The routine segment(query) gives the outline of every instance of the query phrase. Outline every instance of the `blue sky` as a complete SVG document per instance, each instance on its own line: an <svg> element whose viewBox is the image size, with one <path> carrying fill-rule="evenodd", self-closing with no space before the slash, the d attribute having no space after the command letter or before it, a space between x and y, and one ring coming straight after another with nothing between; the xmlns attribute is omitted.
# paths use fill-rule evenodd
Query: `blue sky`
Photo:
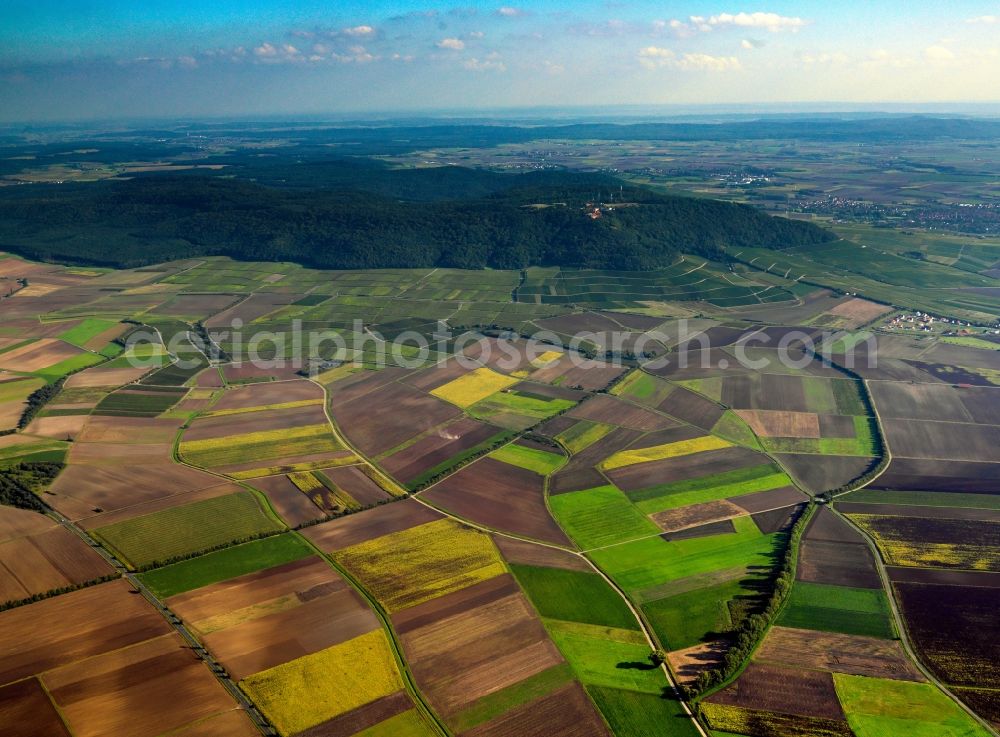
<svg viewBox="0 0 1000 737"><path fill-rule="evenodd" d="M102 117L284 114L618 104L720 104L794 102L991 102L1000 100L1000 0L949 3L918 1L764 2L760 3L609 1L433 4L382 0L217 0L197 3L181 0L5 0L0 5L0 103L0 121Z"/></svg>

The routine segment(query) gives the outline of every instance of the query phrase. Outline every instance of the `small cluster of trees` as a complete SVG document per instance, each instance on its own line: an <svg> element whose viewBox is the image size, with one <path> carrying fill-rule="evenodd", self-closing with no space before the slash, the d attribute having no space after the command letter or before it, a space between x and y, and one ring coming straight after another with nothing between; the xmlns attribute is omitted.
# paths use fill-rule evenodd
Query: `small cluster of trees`
<svg viewBox="0 0 1000 737"><path fill-rule="evenodd" d="M26 406L18 422L18 428L23 429L28 426L38 413L46 404L57 396L62 389L65 381L65 376L53 383L44 385L30 394L26 400Z"/></svg>
<svg viewBox="0 0 1000 737"><path fill-rule="evenodd" d="M48 486L63 468L63 464L48 462L23 462L0 470L0 504L44 513L48 508L39 497L37 491Z"/></svg>

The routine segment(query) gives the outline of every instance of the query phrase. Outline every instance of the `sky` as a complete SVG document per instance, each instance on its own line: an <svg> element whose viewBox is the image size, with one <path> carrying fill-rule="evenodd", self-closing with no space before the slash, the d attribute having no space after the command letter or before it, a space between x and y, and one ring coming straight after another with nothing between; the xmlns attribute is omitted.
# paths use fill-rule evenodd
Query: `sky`
<svg viewBox="0 0 1000 737"><path fill-rule="evenodd" d="M559 2L438 4L383 0L205 0L4 0L0 5L0 122L134 118L280 116L430 111L483 111L507 108L634 105L717 105L791 103L976 103L1000 101L1000 0L910 0L764 1L749 6L732 0Z"/></svg>

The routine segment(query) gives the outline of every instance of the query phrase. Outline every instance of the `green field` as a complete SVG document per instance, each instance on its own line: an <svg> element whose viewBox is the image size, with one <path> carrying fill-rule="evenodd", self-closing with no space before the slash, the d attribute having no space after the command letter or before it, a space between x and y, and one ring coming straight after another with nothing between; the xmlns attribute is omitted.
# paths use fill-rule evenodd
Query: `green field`
<svg viewBox="0 0 1000 737"><path fill-rule="evenodd" d="M623 629L639 629L638 622L621 597L597 573L518 565L511 565L511 570L541 616L551 619L585 623Z"/></svg>
<svg viewBox="0 0 1000 737"><path fill-rule="evenodd" d="M151 387L142 391L149 393L140 393L136 391L124 390L109 394L97 404L94 410L94 414L133 417L154 417L169 409L174 405L186 394L187 390L180 388L174 388L164 391L165 387Z"/></svg>
<svg viewBox="0 0 1000 737"><path fill-rule="evenodd" d="M557 435L556 439L561 443L573 454L578 453L599 440L613 430L615 426L585 420L581 420L564 432Z"/></svg>
<svg viewBox="0 0 1000 737"><path fill-rule="evenodd" d="M626 591L637 592L674 580L711 572L751 565L774 567L782 536L778 534L762 535L748 516L732 520L737 532L687 540L667 541L659 537L652 537L594 551L591 555L594 561Z"/></svg>
<svg viewBox="0 0 1000 737"><path fill-rule="evenodd" d="M695 504L775 489L791 484L789 477L774 464L761 465L683 481L670 483L630 492L628 496L644 514L650 514Z"/></svg>
<svg viewBox="0 0 1000 737"><path fill-rule="evenodd" d="M987 737L990 733L980 726L949 698L931 684L857 676L834 673L835 686L849 725L858 737L895 737L903 735L907 737Z"/></svg>
<svg viewBox="0 0 1000 737"><path fill-rule="evenodd" d="M733 411L727 410L711 429L711 433L732 442L752 448L760 451L760 444L753 430Z"/></svg>
<svg viewBox="0 0 1000 737"><path fill-rule="evenodd" d="M89 341L118 324L118 322L96 318L86 318L81 323L58 335L59 339L82 348Z"/></svg>
<svg viewBox="0 0 1000 737"><path fill-rule="evenodd" d="M543 476L551 473L560 467L566 459L561 455L515 444L508 444L489 455L497 460L532 471Z"/></svg>
<svg viewBox="0 0 1000 737"><path fill-rule="evenodd" d="M337 451L343 449L326 425L308 425L289 429L261 431L202 440L182 441L179 446L179 452L189 464L210 467L259 461L262 466L269 460L285 457Z"/></svg>
<svg viewBox="0 0 1000 737"><path fill-rule="evenodd" d="M570 400L549 398L532 395L523 391L508 390L495 393L469 407L467 411L470 416L487 421L506 414L514 414L540 422L573 407L576 403Z"/></svg>
<svg viewBox="0 0 1000 737"><path fill-rule="evenodd" d="M659 405L673 391L674 387L664 380L645 372L637 368L611 390L611 394L624 397L649 406Z"/></svg>
<svg viewBox="0 0 1000 737"><path fill-rule="evenodd" d="M777 453L795 453L852 456L873 457L878 455L879 444L877 431L874 418L865 416L853 416L855 437L851 438L762 438L761 441L766 450Z"/></svg>
<svg viewBox="0 0 1000 737"><path fill-rule="evenodd" d="M660 530L653 522L641 514L622 492L612 485L588 490L555 495L549 500L553 515L569 536L583 549L591 549L658 534Z"/></svg>
<svg viewBox="0 0 1000 737"><path fill-rule="evenodd" d="M81 353L51 366L33 373L49 382L53 382L62 377L83 369L100 363L105 361L105 357L99 354L85 353Z"/></svg>
<svg viewBox="0 0 1000 737"><path fill-rule="evenodd" d="M241 491L236 493L196 502L156 512L96 529L93 534L133 567L139 567L204 550L236 540L279 530L284 527L265 510L262 503L251 491Z"/></svg>
<svg viewBox="0 0 1000 737"><path fill-rule="evenodd" d="M846 587L796 581L776 623L782 626L890 639L895 636L888 600L884 590Z"/></svg>
<svg viewBox="0 0 1000 737"><path fill-rule="evenodd" d="M164 598L257 571L277 566L304 558L316 552L297 534L291 533L268 537L221 550L144 573L138 576L159 598Z"/></svg>
<svg viewBox="0 0 1000 737"><path fill-rule="evenodd" d="M547 695L574 679L574 673L569 663L554 666L499 691L479 699L471 706L459 713L448 718L448 725L455 734L462 733L495 718L516 707Z"/></svg>
<svg viewBox="0 0 1000 737"><path fill-rule="evenodd" d="M679 701L669 693L655 694L592 685L587 687L587 691L617 737L649 737L656 734L665 737L696 737L699 733L692 719L684 711Z"/></svg>
<svg viewBox="0 0 1000 737"><path fill-rule="evenodd" d="M663 673L659 668L653 667L649 658L651 649L641 632L550 620L544 620L549 633L557 647L573 668L582 683L659 694L667 684Z"/></svg>
<svg viewBox="0 0 1000 737"><path fill-rule="evenodd" d="M729 603L737 597L748 597L754 593L741 586L741 579L700 588L644 603L642 609L655 632L668 650L678 650L696 645L704 641L709 633L720 633L730 631L734 624L730 611Z"/></svg>

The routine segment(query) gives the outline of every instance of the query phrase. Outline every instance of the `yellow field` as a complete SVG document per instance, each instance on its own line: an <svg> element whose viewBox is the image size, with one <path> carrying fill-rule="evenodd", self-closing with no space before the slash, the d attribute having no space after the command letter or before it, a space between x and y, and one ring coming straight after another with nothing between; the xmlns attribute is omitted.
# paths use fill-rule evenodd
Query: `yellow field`
<svg viewBox="0 0 1000 737"><path fill-rule="evenodd" d="M464 408L468 407L497 392L518 383L518 379L505 376L485 367L476 369L431 391L433 395Z"/></svg>
<svg viewBox="0 0 1000 737"><path fill-rule="evenodd" d="M328 468L356 464L360 460L352 454L341 458L326 458L314 461L308 461L279 466L270 466L226 473L229 477L238 480L256 478L262 476L271 476L285 473L318 470Z"/></svg>
<svg viewBox="0 0 1000 737"><path fill-rule="evenodd" d="M564 354L558 351L546 351L541 354L531 361L531 364L536 367L542 367L562 357Z"/></svg>
<svg viewBox="0 0 1000 737"><path fill-rule="evenodd" d="M613 455L602 463L602 468L608 470L641 463L676 457L729 447L733 444L718 437L710 435L692 439L634 450L624 450Z"/></svg>
<svg viewBox="0 0 1000 737"><path fill-rule="evenodd" d="M402 689L403 685L384 632L380 629L348 641L250 676L241 682L240 686L275 726L281 735L292 735Z"/></svg>
<svg viewBox="0 0 1000 737"><path fill-rule="evenodd" d="M323 485L312 473L306 472L294 472L287 475L293 484L302 492L308 492L317 489L323 488Z"/></svg>
<svg viewBox="0 0 1000 737"><path fill-rule="evenodd" d="M902 538L889 534L876 523L887 518L880 515L851 514L850 518L867 532L875 541L889 564L900 566L959 568L983 571L1000 572L1000 553L995 546L979 544L972 542L927 542Z"/></svg>
<svg viewBox="0 0 1000 737"><path fill-rule="evenodd" d="M201 416L208 417L216 417L270 410L274 410L291 409L315 405L321 405L324 401L320 398L310 399L255 406L216 410L206 412Z"/></svg>
<svg viewBox="0 0 1000 737"><path fill-rule="evenodd" d="M373 465L365 464L360 467L363 472L385 491L391 495L397 497L406 495L407 491L387 475Z"/></svg>
<svg viewBox="0 0 1000 737"><path fill-rule="evenodd" d="M490 537L447 518L377 538L334 553L333 557L358 578L389 612L398 611L505 573L506 569Z"/></svg>
<svg viewBox="0 0 1000 737"><path fill-rule="evenodd" d="M190 463L208 467L290 456L334 451L342 449L325 424L285 429L271 430L192 441L181 441L178 452Z"/></svg>

